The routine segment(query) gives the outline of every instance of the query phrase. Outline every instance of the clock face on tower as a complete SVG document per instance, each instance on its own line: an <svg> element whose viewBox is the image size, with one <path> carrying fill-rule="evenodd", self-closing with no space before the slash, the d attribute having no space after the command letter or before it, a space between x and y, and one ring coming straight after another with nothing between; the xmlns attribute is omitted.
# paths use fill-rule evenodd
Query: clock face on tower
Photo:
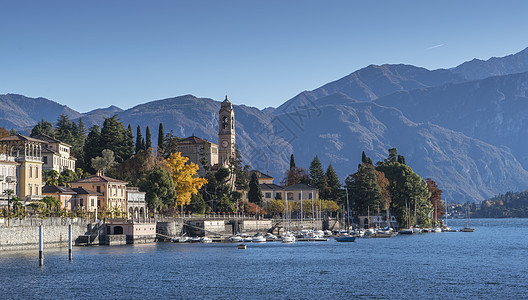
<svg viewBox="0 0 528 300"><path fill-rule="evenodd" d="M228 141L224 140L223 142L222 140L222 145L225 149L228 145Z"/></svg>

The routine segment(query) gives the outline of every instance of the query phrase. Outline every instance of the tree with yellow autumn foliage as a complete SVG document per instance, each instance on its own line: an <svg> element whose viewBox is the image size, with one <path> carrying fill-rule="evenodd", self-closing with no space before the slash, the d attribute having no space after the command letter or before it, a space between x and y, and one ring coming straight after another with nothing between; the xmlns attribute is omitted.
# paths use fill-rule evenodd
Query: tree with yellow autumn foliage
<svg viewBox="0 0 528 300"><path fill-rule="evenodd" d="M200 178L196 176L199 166L194 163L186 164L189 158L181 156L181 152L174 152L165 160L170 169L171 176L174 182L177 197L175 205L188 205L191 200L191 196L198 193L198 189L208 182L205 178Z"/></svg>

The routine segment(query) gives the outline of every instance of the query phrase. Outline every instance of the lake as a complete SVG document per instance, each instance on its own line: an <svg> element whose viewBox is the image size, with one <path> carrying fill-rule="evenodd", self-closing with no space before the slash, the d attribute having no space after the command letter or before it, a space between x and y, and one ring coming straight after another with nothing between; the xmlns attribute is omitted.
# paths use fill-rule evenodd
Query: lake
<svg viewBox="0 0 528 300"><path fill-rule="evenodd" d="M457 298L528 298L528 236L528 219L475 219L471 225L477 229L474 233L428 233L384 239L358 239L356 243L316 242L248 244L247 250L238 250L236 244L182 244L164 243L118 246L74 247L72 262L68 261L67 249L45 249L44 267L38 267L38 251L6 252L0 253L0 299L27 298L108 298L113 299L152 298L277 299L321 299L378 298L382 299ZM449 225L456 230L464 226L465 220L448 220Z"/></svg>

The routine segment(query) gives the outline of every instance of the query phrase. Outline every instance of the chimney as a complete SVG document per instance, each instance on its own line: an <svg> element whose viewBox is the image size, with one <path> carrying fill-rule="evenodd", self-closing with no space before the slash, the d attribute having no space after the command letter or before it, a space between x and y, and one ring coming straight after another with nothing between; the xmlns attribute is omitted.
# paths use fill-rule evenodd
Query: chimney
<svg viewBox="0 0 528 300"><path fill-rule="evenodd" d="M99 176L103 176L103 174L102 170L97 170L96 175Z"/></svg>

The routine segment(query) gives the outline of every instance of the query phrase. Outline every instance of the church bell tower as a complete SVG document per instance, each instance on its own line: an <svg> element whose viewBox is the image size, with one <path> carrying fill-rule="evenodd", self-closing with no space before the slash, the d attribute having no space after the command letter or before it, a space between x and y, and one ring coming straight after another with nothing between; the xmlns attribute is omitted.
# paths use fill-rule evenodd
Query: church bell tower
<svg viewBox="0 0 528 300"><path fill-rule="evenodd" d="M231 103L226 96L225 100L221 103L221 107L219 113L219 131L218 135L219 155L219 166L227 166L230 157L234 156L235 152L235 128L234 111Z"/></svg>

